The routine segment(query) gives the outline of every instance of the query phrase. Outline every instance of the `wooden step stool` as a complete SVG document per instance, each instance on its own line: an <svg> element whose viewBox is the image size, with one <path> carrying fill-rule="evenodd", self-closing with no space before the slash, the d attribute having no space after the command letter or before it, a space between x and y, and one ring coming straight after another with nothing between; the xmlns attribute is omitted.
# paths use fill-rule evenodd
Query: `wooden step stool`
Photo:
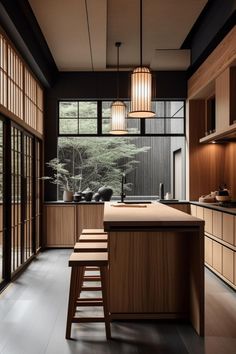
<svg viewBox="0 0 236 354"><path fill-rule="evenodd" d="M71 339L71 327L72 323L97 322L105 322L106 335L107 339L111 338L110 325L110 318L108 308L108 290L107 286L108 274L108 252L92 253L77 253L73 252L69 260L69 265L71 268L71 276L69 296L68 307L67 321L66 330L66 339ZM101 277L101 288L96 288L96 290L101 289L102 293L102 298L82 298L78 297L80 289L85 290L94 290L94 287L84 288L80 285L83 278L84 267L88 267L86 266L98 267L100 271ZM76 317L76 307L82 307L85 306L103 306L104 312L104 317Z"/></svg>

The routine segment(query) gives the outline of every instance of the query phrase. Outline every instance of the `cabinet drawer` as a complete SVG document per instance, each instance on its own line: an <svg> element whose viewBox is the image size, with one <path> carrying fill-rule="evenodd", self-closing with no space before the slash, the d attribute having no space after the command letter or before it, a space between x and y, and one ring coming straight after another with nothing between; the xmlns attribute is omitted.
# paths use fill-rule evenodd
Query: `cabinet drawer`
<svg viewBox="0 0 236 354"><path fill-rule="evenodd" d="M204 219L204 208L202 207L197 206L196 209L196 216L201 219Z"/></svg>
<svg viewBox="0 0 236 354"><path fill-rule="evenodd" d="M236 252L234 252L234 283L236 286Z"/></svg>
<svg viewBox="0 0 236 354"><path fill-rule="evenodd" d="M213 260L212 264L213 268L217 270L218 272L222 274L222 249L223 249L222 245L215 241L213 241Z"/></svg>
<svg viewBox="0 0 236 354"><path fill-rule="evenodd" d="M234 243L234 216L229 214L223 213L223 240L233 245Z"/></svg>
<svg viewBox="0 0 236 354"><path fill-rule="evenodd" d="M197 206L195 205L190 205L190 207L191 215L197 217Z"/></svg>
<svg viewBox="0 0 236 354"><path fill-rule="evenodd" d="M205 262L211 266L212 266L212 261L213 259L212 254L213 242L210 238L206 237L205 238Z"/></svg>
<svg viewBox="0 0 236 354"><path fill-rule="evenodd" d="M234 252L226 247L223 246L223 276L227 278L227 279L233 283L234 279Z"/></svg>
<svg viewBox="0 0 236 354"><path fill-rule="evenodd" d="M205 208L204 211L205 228L205 231L211 234L212 234L212 210L210 209Z"/></svg>
<svg viewBox="0 0 236 354"><path fill-rule="evenodd" d="M214 211L213 212L213 230L212 232L214 236L222 239L222 212Z"/></svg>

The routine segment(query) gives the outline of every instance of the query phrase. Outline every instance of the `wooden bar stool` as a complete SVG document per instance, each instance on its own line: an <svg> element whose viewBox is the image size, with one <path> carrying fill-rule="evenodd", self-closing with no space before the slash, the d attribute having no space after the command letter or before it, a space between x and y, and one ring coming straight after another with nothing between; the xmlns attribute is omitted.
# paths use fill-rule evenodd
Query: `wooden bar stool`
<svg viewBox="0 0 236 354"><path fill-rule="evenodd" d="M108 252L92 253L77 253L73 252L69 260L69 265L71 268L71 276L69 296L68 307L67 321L66 330L66 339L71 339L71 329L72 323L99 322L105 322L106 335L107 339L111 338L110 323L110 318L108 308L108 290L107 286L108 276ZM102 298L82 298L78 297L79 291L81 287L81 274L83 274L83 269L88 266L92 266L99 267L101 276L101 284ZM103 306L104 312L104 317L80 317L76 316L76 308L84 306ZM93 290L93 287L90 287L90 290Z"/></svg>
<svg viewBox="0 0 236 354"><path fill-rule="evenodd" d="M105 229L83 229L82 232L82 234L92 235L95 234L108 234L103 230Z"/></svg>
<svg viewBox="0 0 236 354"><path fill-rule="evenodd" d="M107 242L77 242L74 247L74 252L107 252Z"/></svg>
<svg viewBox="0 0 236 354"><path fill-rule="evenodd" d="M108 235L106 234L81 234L79 238L79 242L107 242L108 238Z"/></svg>
<svg viewBox="0 0 236 354"><path fill-rule="evenodd" d="M107 252L107 242L77 242L74 247L74 252L87 252L91 253L96 252ZM96 275L86 274L88 272L95 271L99 271L99 267L84 267L84 270L82 275L81 286L82 287L84 281L88 282L101 281L101 279L100 275ZM80 288L80 293L82 289L83 288Z"/></svg>

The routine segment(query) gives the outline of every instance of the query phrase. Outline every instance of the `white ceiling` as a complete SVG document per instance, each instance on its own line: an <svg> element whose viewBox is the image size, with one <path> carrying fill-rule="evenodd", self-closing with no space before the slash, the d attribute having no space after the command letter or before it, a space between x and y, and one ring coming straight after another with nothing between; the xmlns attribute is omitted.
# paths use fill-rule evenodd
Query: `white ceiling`
<svg viewBox="0 0 236 354"><path fill-rule="evenodd" d="M179 70L187 68L189 64L189 53L182 53L178 50L208 0L143 0L143 63L150 66L152 70ZM116 51L115 42L119 41L123 44L120 49L120 66L129 69L139 64L139 0L87 0L88 14L94 70L109 70L116 67ZM86 10L86 0L29 0L30 4L50 49L59 70L64 71L92 71Z"/></svg>

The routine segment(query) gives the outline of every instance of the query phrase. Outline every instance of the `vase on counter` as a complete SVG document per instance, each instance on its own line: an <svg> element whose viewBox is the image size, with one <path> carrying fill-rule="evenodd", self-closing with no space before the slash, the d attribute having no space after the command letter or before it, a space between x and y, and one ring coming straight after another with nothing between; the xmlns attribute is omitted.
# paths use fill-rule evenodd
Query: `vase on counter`
<svg viewBox="0 0 236 354"><path fill-rule="evenodd" d="M66 202L72 202L73 200L73 192L66 190L64 190L63 193L63 201Z"/></svg>

